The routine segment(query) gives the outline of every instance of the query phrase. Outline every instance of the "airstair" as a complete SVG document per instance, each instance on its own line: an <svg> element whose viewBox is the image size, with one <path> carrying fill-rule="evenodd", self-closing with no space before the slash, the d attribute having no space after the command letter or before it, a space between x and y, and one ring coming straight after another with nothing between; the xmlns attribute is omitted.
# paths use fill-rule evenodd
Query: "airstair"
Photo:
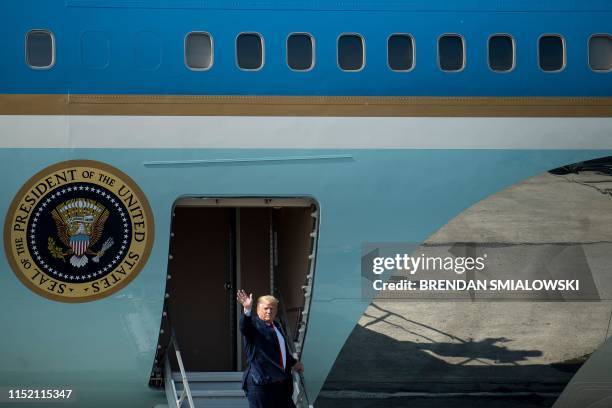
<svg viewBox="0 0 612 408"><path fill-rule="evenodd" d="M186 372L174 333L167 351L164 366L164 380L167 399L169 408L179 408L183 407L196 408L239 408L248 407L248 403L242 387L242 372ZM175 358L179 371L172 371L171 358Z"/></svg>
<svg viewBox="0 0 612 408"><path fill-rule="evenodd" d="M242 389L242 372L192 372L186 373L186 377L190 394L190 398L187 394L187 390L184 385L182 380L182 376L180 372L174 372L169 380L171 390L167 394L169 407L219 408L248 408L248 403L246 397ZM183 400L181 403L181 396L183 396Z"/></svg>
<svg viewBox="0 0 612 408"><path fill-rule="evenodd" d="M168 408L248 408L248 403L242 387L242 372L185 372L177 342L173 336L169 352L172 348L180 371L172 371L170 359L172 355L166 354L164 374L165 389L168 402ZM301 374L294 373L294 383L296 408L311 408L303 391L304 387Z"/></svg>

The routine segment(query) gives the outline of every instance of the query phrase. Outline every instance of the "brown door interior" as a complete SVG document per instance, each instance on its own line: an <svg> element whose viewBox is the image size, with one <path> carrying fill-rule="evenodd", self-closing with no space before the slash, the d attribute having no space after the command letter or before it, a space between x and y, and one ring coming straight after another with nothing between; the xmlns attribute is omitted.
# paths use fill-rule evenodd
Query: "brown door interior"
<svg viewBox="0 0 612 408"><path fill-rule="evenodd" d="M176 334L183 361L187 371L233 371L234 349L234 340L232 336L233 319L230 314L231 302L235 302L231 289L227 284L231 281L231 246L233 209L220 208L175 207L172 229L171 252L172 258L169 262L169 272L171 279L168 284L170 296L168 308L172 325Z"/></svg>
<svg viewBox="0 0 612 408"><path fill-rule="evenodd" d="M168 292L167 309L169 321L174 330L186 370L204 372L242 370L246 363L242 354L242 341L238 328L240 310L235 298L235 290L241 288L252 294L254 298L268 294L280 297L286 312L284 319L289 334L294 337L305 300L302 289L308 270L308 255L311 250L312 210L307 208L176 206L174 212L170 249Z"/></svg>

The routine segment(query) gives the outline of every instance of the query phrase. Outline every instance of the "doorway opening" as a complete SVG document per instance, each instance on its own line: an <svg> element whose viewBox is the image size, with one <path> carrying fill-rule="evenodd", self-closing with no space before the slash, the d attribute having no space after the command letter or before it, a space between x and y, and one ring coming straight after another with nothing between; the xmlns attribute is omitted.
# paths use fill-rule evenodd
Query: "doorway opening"
<svg viewBox="0 0 612 408"><path fill-rule="evenodd" d="M315 258L319 219L317 202L308 198L183 198L176 202L173 209L168 266L168 278L159 341L150 384L159 387L163 384L163 370L166 349L172 337L180 350L184 371L194 373L224 373L242 371L246 364L239 327L241 308L236 299L236 289L242 289L253 294L253 299L270 293L279 299L278 317L293 351L299 359L305 338L314 277ZM174 373L180 369L172 358L171 368Z"/></svg>

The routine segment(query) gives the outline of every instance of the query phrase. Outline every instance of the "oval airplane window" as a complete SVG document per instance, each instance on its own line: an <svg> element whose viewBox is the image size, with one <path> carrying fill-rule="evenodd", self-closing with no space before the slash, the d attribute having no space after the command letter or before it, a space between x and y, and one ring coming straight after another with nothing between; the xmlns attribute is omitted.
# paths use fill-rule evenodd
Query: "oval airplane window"
<svg viewBox="0 0 612 408"><path fill-rule="evenodd" d="M49 30L30 30L26 36L26 61L29 66L36 69L49 68L53 66L55 61L55 47L53 35Z"/></svg>
<svg viewBox="0 0 612 408"><path fill-rule="evenodd" d="M341 69L345 71L360 71L364 66L365 59L364 52L364 42L362 37L357 34L343 34L338 39L338 52L337 56L338 60L338 64Z"/></svg>
<svg viewBox="0 0 612 408"><path fill-rule="evenodd" d="M442 71L450 72L461 71L465 65L465 57L463 37L455 34L445 34L439 38L438 45L439 66Z"/></svg>
<svg viewBox="0 0 612 408"><path fill-rule="evenodd" d="M414 64L414 45L412 36L405 34L392 34L388 40L388 64L391 69L395 71L408 71L412 69Z"/></svg>
<svg viewBox="0 0 612 408"><path fill-rule="evenodd" d="M236 49L237 63L240 69L247 70L259 70L263 65L263 41L261 36L257 33L243 33L238 36L236 42Z"/></svg>
<svg viewBox="0 0 612 408"><path fill-rule="evenodd" d="M562 70L565 65L565 47L563 38L559 35L544 35L540 37L538 45L538 55L539 65L542 70L546 72L557 72Z"/></svg>
<svg viewBox="0 0 612 408"><path fill-rule="evenodd" d="M306 71L311 69L314 65L313 39L311 35L307 34L291 34L287 39L287 64L292 70L301 71Z"/></svg>
<svg viewBox="0 0 612 408"><path fill-rule="evenodd" d="M612 71L612 36L609 34L598 34L592 36L589 40L589 66L593 71L602 72L608 72Z"/></svg>
<svg viewBox="0 0 612 408"><path fill-rule="evenodd" d="M211 35L205 32L190 32L185 39L185 63L190 69L197 70L207 70L212 66L213 56L213 45Z"/></svg>
<svg viewBox="0 0 612 408"><path fill-rule="evenodd" d="M488 51L488 60L490 69L499 72L507 72L513 70L515 63L514 39L509 35L505 35L501 34L499 35L494 35L489 38Z"/></svg>

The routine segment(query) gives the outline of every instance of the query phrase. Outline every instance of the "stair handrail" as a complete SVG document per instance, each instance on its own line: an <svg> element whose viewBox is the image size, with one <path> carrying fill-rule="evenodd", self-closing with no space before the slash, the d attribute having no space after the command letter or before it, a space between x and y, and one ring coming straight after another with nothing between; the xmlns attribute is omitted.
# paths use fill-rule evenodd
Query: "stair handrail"
<svg viewBox="0 0 612 408"><path fill-rule="evenodd" d="M285 306L280 289L277 289L279 298L280 308L280 312L281 328L284 328L285 332L285 337L290 339L290 341L286 341L290 352L295 356L296 354L293 342L294 337L290 327ZM299 385L299 391L296 400L297 406L307 408L311 407L306 393L303 375L301 372L293 371L293 376L297 381Z"/></svg>
<svg viewBox="0 0 612 408"><path fill-rule="evenodd" d="M175 404L174 408L181 408L186 397L190 408L195 408L192 395L183 362L174 330L172 330L172 335L169 343L174 349L177 362L179 367L183 388L179 396L177 393L176 386L172 377L172 371L170 361L170 347L167 348L165 362L165 383L166 393L170 392Z"/></svg>

